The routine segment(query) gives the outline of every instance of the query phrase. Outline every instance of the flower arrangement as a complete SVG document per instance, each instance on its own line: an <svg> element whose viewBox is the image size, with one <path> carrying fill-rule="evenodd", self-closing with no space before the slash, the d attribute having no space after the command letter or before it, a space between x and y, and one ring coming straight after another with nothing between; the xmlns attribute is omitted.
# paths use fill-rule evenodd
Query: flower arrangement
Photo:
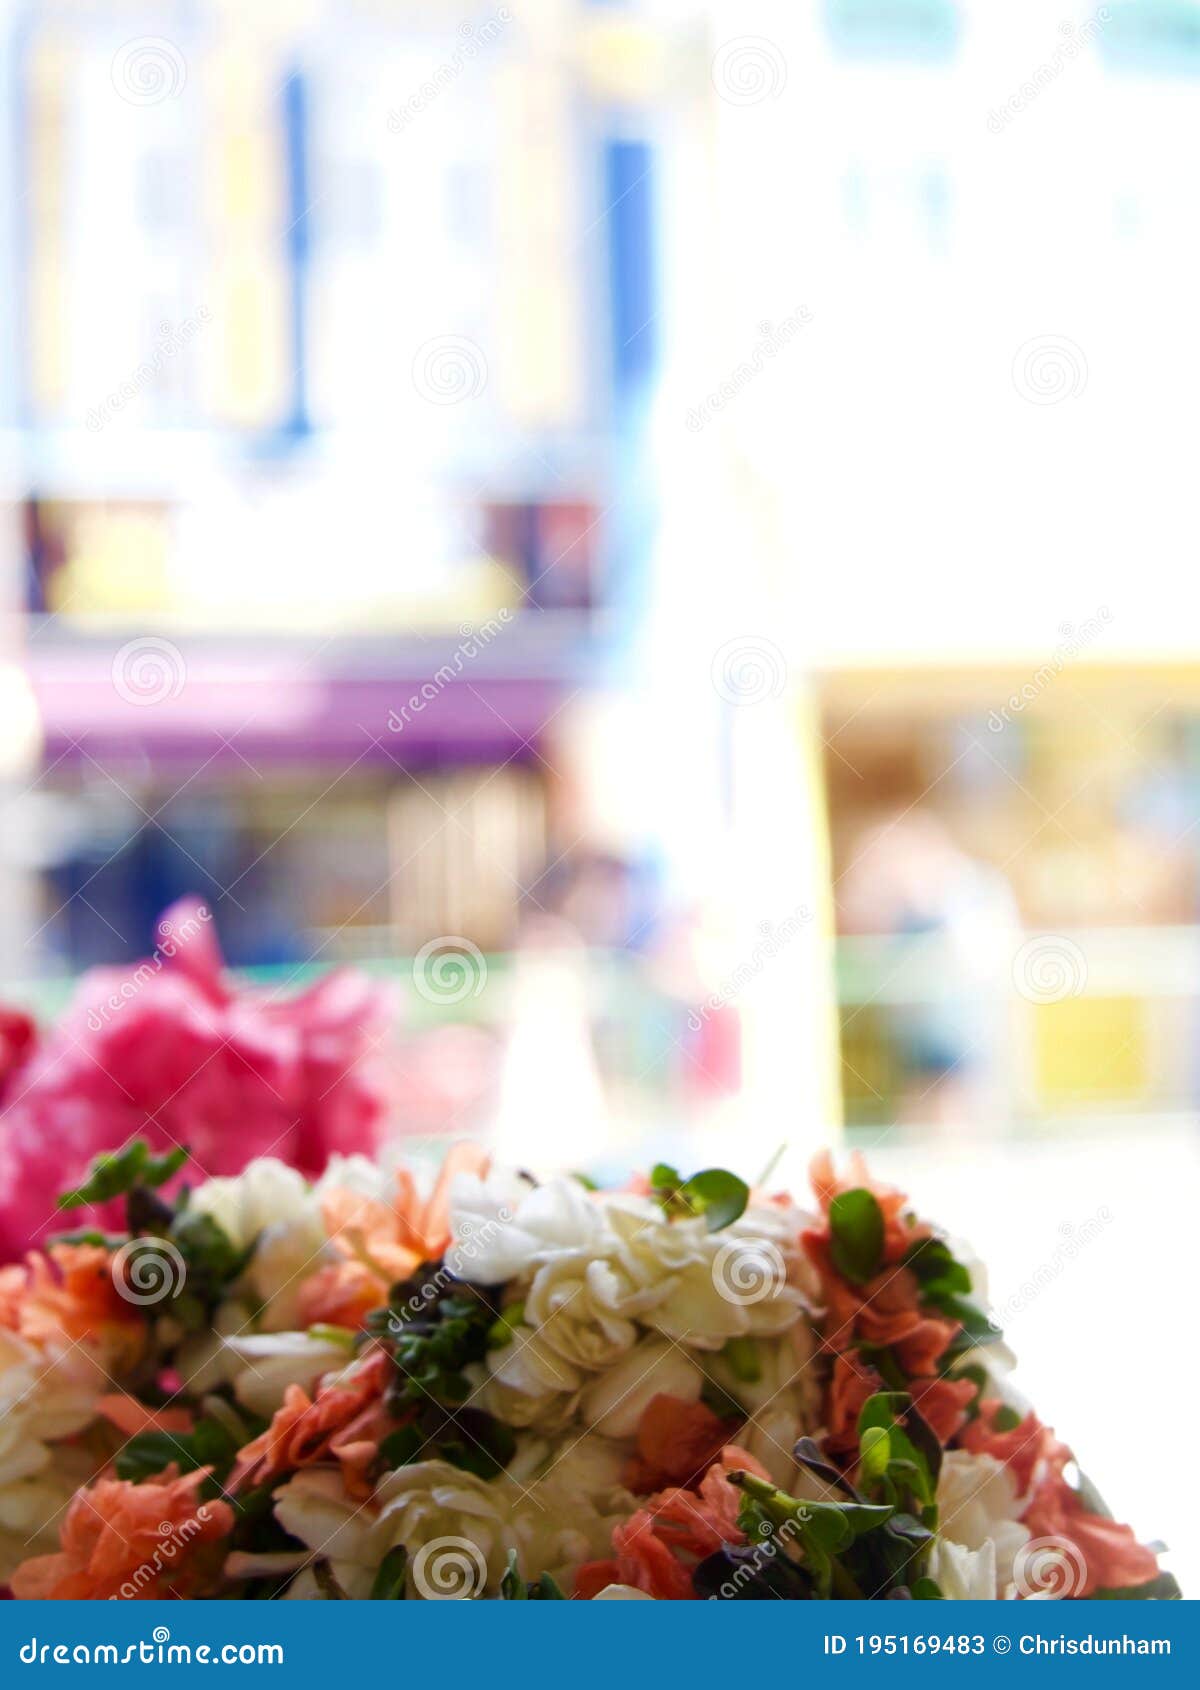
<svg viewBox="0 0 1200 1690"><path fill-rule="evenodd" d="M303 991L287 995L236 985L226 977L210 910L189 898L170 907L159 921L153 954L131 968L93 969L85 975L63 1020L40 1039L29 1017L0 1008L0 1261L11 1260L53 1226L56 1195L66 1181L82 1178L92 1158L141 1134L156 1150L187 1142L201 1166L213 1173L236 1173L256 1156L272 1155L316 1177L332 1154L373 1153L388 1109L386 1041L394 1010L386 990L356 971L334 970ZM93 1216L100 1226L120 1220L117 1209Z"/></svg>
<svg viewBox="0 0 1200 1690"><path fill-rule="evenodd" d="M95 1162L84 1182L58 1200L64 1217L120 1205L122 1228L64 1233L0 1272L0 1572L17 1598L281 1597L323 1599L787 1599L1150 1596L1179 1594L1152 1551L1106 1514L1062 1442L1013 1396L1000 1337L983 1306L979 1269L854 1160L844 1176L818 1157L811 1213L716 1168L686 1178L663 1164L621 1191L491 1169L482 1152L456 1146L430 1187L404 1168L390 1178L364 1156L335 1157L315 1183L270 1158L189 1187L183 1151L160 1155L138 1139Z"/></svg>

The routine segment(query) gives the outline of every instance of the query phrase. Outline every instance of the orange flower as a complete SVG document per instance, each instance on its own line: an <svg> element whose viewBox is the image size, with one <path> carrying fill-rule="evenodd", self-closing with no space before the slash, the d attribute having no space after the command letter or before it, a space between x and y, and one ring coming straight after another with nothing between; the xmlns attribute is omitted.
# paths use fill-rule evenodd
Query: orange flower
<svg viewBox="0 0 1200 1690"><path fill-rule="evenodd" d="M193 1417L189 1409L164 1407L157 1410L151 1410L126 1393L118 1392L100 1396L96 1401L95 1409L128 1438L150 1431L174 1433L189 1433L193 1425Z"/></svg>
<svg viewBox="0 0 1200 1690"><path fill-rule="evenodd" d="M1033 1492L1021 1518L1034 1538L1057 1538L1076 1545L1084 1571L1083 1587L1074 1594L1086 1598L1100 1589L1120 1589L1145 1584L1156 1576L1158 1569L1155 1553L1138 1542L1130 1526L1088 1511L1078 1493L1068 1484L1063 1471L1073 1458L1072 1453L1032 1411L1006 1432L997 1429L994 1423L1002 1404L995 1398L981 1404L979 1416L965 1430L960 1442L969 1450L990 1454L1007 1465L1020 1496Z"/></svg>
<svg viewBox="0 0 1200 1690"><path fill-rule="evenodd" d="M391 1205L340 1187L330 1190L322 1201L323 1218L333 1246L348 1260L359 1264L380 1286L382 1303L391 1284L409 1278L422 1263L442 1257L451 1241L449 1218L450 1187L455 1176L462 1172L486 1173L489 1159L481 1149L469 1144L458 1144L447 1153L431 1196L422 1200L412 1173L406 1169L398 1171L395 1201Z"/></svg>
<svg viewBox="0 0 1200 1690"><path fill-rule="evenodd" d="M146 1327L139 1309L121 1296L114 1277L110 1252L100 1245L57 1243L42 1251L30 1251L23 1266L8 1267L0 1278L0 1320L27 1340L42 1346L49 1339L94 1339L115 1343L122 1363L135 1362L143 1347Z"/></svg>
<svg viewBox="0 0 1200 1690"><path fill-rule="evenodd" d="M386 1301L386 1288L378 1277L359 1261L341 1261L321 1267L300 1285L298 1298L299 1324L305 1328L317 1325L332 1325L358 1330L363 1326L367 1314L383 1306Z"/></svg>
<svg viewBox="0 0 1200 1690"><path fill-rule="evenodd" d="M630 1585L662 1600L696 1599L691 1576L691 1564L727 1544L741 1545L746 1540L737 1523L740 1493L728 1480L728 1473L742 1469L765 1479L769 1475L749 1453L734 1445L726 1445L706 1472L697 1493L677 1486L658 1493L628 1520L613 1529L613 1558L584 1564L577 1572L575 1594L590 1599L612 1582Z"/></svg>
<svg viewBox="0 0 1200 1690"><path fill-rule="evenodd" d="M747 1471L764 1480L769 1477L764 1468L745 1450L731 1443L725 1446L703 1477L697 1493L677 1487L663 1491L648 1500L647 1507L653 1515L657 1534L679 1553L700 1560L725 1544L742 1545L746 1539L737 1521L742 1493L727 1479L730 1472Z"/></svg>
<svg viewBox="0 0 1200 1690"><path fill-rule="evenodd" d="M654 1518L647 1509L641 1509L613 1530L614 1557L608 1560L586 1563L577 1570L575 1594L590 1599L610 1583L627 1584L661 1600L695 1600L690 1573L654 1531Z"/></svg>
<svg viewBox="0 0 1200 1690"><path fill-rule="evenodd" d="M976 1387L970 1379L930 1378L909 1381L914 1405L943 1445L947 1445L962 1428L966 1420L966 1411L976 1394Z"/></svg>
<svg viewBox="0 0 1200 1690"><path fill-rule="evenodd" d="M826 1397L826 1413L827 1431L823 1441L826 1452L832 1455L857 1457L859 1444L857 1429L858 1419L863 1406L870 1396L883 1389L883 1381L878 1373L852 1353L836 1355Z"/></svg>
<svg viewBox="0 0 1200 1690"><path fill-rule="evenodd" d="M382 1402L391 1367L390 1357L381 1349L372 1350L352 1377L318 1388L312 1400L298 1384L288 1386L283 1403L265 1432L241 1449L229 1480L229 1491L236 1491L324 1461L337 1460L349 1493L359 1498L369 1494L366 1473L378 1450L379 1441L394 1425Z"/></svg>
<svg viewBox="0 0 1200 1690"><path fill-rule="evenodd" d="M61 1553L29 1559L16 1569L11 1581L12 1594L20 1599L145 1599L193 1596L215 1579L217 1568L204 1548L230 1534L235 1519L229 1504L219 1500L200 1502L196 1494L211 1470L202 1468L181 1478L172 1466L156 1480L139 1484L103 1478L92 1488L78 1491L68 1508L61 1535Z"/></svg>
<svg viewBox="0 0 1200 1690"><path fill-rule="evenodd" d="M624 1480L628 1488L642 1494L670 1485L690 1485L711 1465L738 1421L722 1421L703 1403L694 1403L666 1394L658 1394L649 1401L641 1416L637 1430L637 1449L625 1468Z"/></svg>

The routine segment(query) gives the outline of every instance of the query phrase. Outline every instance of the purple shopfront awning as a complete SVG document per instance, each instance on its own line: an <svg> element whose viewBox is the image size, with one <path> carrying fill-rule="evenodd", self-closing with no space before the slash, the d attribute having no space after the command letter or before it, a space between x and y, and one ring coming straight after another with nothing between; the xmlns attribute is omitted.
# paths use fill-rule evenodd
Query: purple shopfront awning
<svg viewBox="0 0 1200 1690"><path fill-rule="evenodd" d="M400 643L334 642L316 655L243 642L233 651L210 641L148 637L140 641L98 640L30 646L27 663L45 737L44 761L143 755L156 761L205 757L274 762L353 759L419 765L435 761L508 759L540 737L570 690L562 664L537 659L534 673L495 673L495 667L463 660L439 640Z"/></svg>

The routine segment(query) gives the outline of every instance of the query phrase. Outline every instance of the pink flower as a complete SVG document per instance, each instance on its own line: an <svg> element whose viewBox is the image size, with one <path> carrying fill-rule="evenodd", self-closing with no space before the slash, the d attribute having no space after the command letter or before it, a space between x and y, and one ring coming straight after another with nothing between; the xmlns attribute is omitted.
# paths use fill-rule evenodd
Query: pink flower
<svg viewBox="0 0 1200 1690"><path fill-rule="evenodd" d="M296 995L283 997L262 989L236 989L225 977L211 916L203 905L186 899L171 907L160 921L155 955L131 970L95 969L83 978L71 1009L24 1065L0 1124L0 1260L12 1259L47 1231L62 1230L54 1205L58 1192L80 1181L93 1157L142 1135L156 1153L186 1143L193 1154L185 1172L189 1180L237 1172L254 1157L271 1154L315 1177L333 1154L375 1150L386 1106L384 1042L393 1015L389 993L354 971L337 970ZM72 1211L70 1225L116 1224L120 1209L110 1205L105 1212Z"/></svg>

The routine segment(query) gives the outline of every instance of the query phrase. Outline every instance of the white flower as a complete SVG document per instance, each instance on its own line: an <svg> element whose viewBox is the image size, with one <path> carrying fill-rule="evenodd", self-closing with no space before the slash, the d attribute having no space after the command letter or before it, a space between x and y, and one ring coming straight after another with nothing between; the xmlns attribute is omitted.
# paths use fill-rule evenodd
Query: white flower
<svg viewBox="0 0 1200 1690"><path fill-rule="evenodd" d="M593 1600L615 1599L624 1600L656 1600L647 1593L633 1586L615 1583L605 1587L597 1593Z"/></svg>
<svg viewBox="0 0 1200 1690"><path fill-rule="evenodd" d="M547 1429L562 1426L573 1416L584 1375L547 1343L536 1329L523 1324L516 1326L510 1342L489 1352L484 1366L468 1368L468 1376L474 1388L471 1402L513 1426Z"/></svg>
<svg viewBox="0 0 1200 1690"><path fill-rule="evenodd" d="M274 1504L275 1515L284 1528L318 1556L329 1559L334 1578L350 1598L361 1599L369 1596L383 1553L377 1549L374 1534L377 1516L345 1493L338 1472L313 1468L300 1472L277 1491ZM302 1574L289 1589L289 1596L319 1595L309 1576Z"/></svg>
<svg viewBox="0 0 1200 1690"><path fill-rule="evenodd" d="M373 1535L377 1562L392 1547L402 1545L409 1553L409 1595L428 1599L453 1594L464 1597L495 1595L506 1567L508 1549L517 1547L510 1520L514 1491L505 1479L488 1482L438 1459L403 1467L387 1475L375 1489L379 1512Z"/></svg>
<svg viewBox="0 0 1200 1690"><path fill-rule="evenodd" d="M496 1284L517 1278L556 1252L578 1250L600 1255L603 1224L600 1206L577 1180L560 1177L534 1188L510 1172L494 1171L485 1181L472 1174L460 1174L453 1183L450 1210L457 1269L463 1278L477 1284Z"/></svg>
<svg viewBox="0 0 1200 1690"><path fill-rule="evenodd" d="M646 1337L614 1365L587 1385L580 1400L580 1411L584 1420L597 1432L611 1438L631 1438L635 1434L644 1409L656 1394L669 1394L691 1402L699 1400L703 1384L703 1376L700 1370L677 1345L664 1338Z"/></svg>
<svg viewBox="0 0 1200 1690"><path fill-rule="evenodd" d="M995 1548L990 1541L977 1550L972 1550L951 1540L938 1537L931 1547L928 1568L929 1575L937 1584L946 1599L995 1600L997 1587Z"/></svg>
<svg viewBox="0 0 1200 1690"><path fill-rule="evenodd" d="M993 1597L1004 1593L1012 1583L1014 1557L1030 1536L1028 1529L1017 1522L1024 1500L1017 1497L1015 1484L1008 1468L990 1455L948 1450L944 1457L938 1485L939 1532L943 1538L976 1552L992 1546L997 1584L991 1593Z"/></svg>
<svg viewBox="0 0 1200 1690"><path fill-rule="evenodd" d="M298 1384L311 1395L320 1376L346 1365L348 1352L342 1345L311 1337L302 1331L270 1334L248 1334L225 1339L226 1347L236 1358L240 1368L234 1380L234 1391L239 1401L256 1413L269 1417L281 1406L287 1385Z"/></svg>
<svg viewBox="0 0 1200 1690"><path fill-rule="evenodd" d="M668 1219L654 1204L634 1206L625 1202L607 1205L609 1222L618 1237L616 1262L635 1286L659 1293L642 1317L644 1323L695 1348L718 1351L731 1338L754 1334L778 1334L794 1324L805 1305L803 1295L788 1282L788 1253L796 1257L795 1239L776 1241L777 1227L739 1224L710 1234L701 1218Z"/></svg>
<svg viewBox="0 0 1200 1690"><path fill-rule="evenodd" d="M189 1206L192 1210L209 1216L219 1224L236 1248L244 1249L268 1227L304 1219L312 1209L311 1195L306 1181L296 1170L275 1158L259 1158L249 1163L240 1175L232 1177L213 1177L191 1192Z"/></svg>
<svg viewBox="0 0 1200 1690"><path fill-rule="evenodd" d="M525 1321L537 1330L540 1340L573 1366L592 1372L610 1365L637 1342L638 1329L624 1311L638 1305L639 1298L628 1281L605 1261L594 1259L582 1250L557 1254L538 1268L524 1302Z"/></svg>
<svg viewBox="0 0 1200 1690"><path fill-rule="evenodd" d="M90 1476L86 1471L77 1472L69 1450L51 1449L50 1444L80 1432L94 1418L96 1398L111 1387L108 1377L89 1345L80 1344L61 1349L53 1343L44 1349L0 1327L0 1560L5 1578L22 1558L57 1546L58 1514L78 1483Z"/></svg>
<svg viewBox="0 0 1200 1690"><path fill-rule="evenodd" d="M570 1595L577 1569L583 1562L610 1556L614 1527L628 1520L638 1507L637 1499L619 1482L619 1469L623 1459L620 1450L601 1437L585 1434L535 1477L529 1478L513 1506L512 1521L522 1575L531 1578L548 1571Z"/></svg>
<svg viewBox="0 0 1200 1690"><path fill-rule="evenodd" d="M240 1289L263 1307L256 1323L258 1330L277 1332L291 1330L298 1324L299 1294L304 1279L319 1266L326 1253L327 1235L321 1211L321 1195L335 1184L357 1189L369 1184L374 1192L380 1175L364 1157L334 1158L318 1186L312 1189L297 1171L272 1157L253 1160L239 1176L210 1178L191 1195L190 1207L215 1219L238 1249L255 1248L240 1282Z"/></svg>

